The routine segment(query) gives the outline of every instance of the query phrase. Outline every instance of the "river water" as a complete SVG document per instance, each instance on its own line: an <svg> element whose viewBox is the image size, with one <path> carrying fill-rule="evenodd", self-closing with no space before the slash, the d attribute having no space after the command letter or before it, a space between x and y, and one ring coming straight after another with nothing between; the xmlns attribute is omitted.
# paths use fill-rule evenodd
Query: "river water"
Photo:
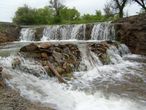
<svg viewBox="0 0 146 110"><path fill-rule="evenodd" d="M97 56L86 48L86 44L92 42L102 42L98 40L115 40L114 29L108 24L95 24L93 28L91 35L91 40L85 41L84 31L86 27L85 25L69 26L64 26L45 27L42 38L40 42L50 42L55 44L58 43L72 43L77 45L81 53L82 58L82 62L87 66L87 70L82 70L82 65L80 71L75 71L73 74L74 78L66 82L69 84L60 84L56 78L49 77L41 65L37 62L32 59L24 59L20 54L19 57L17 53L22 46L29 44L33 42L36 43L34 40L34 29L22 29L20 38L20 42L14 42L0 45L0 64L4 69L5 74L9 77L6 80L7 85L11 87L20 93L20 95L34 102L41 103L42 105L50 107L56 110L146 110L146 57L139 55L131 54L127 47L123 43L119 49L112 47L106 51L111 61L111 63L107 65L103 65ZM16 56L21 59L22 65L26 67L33 72L29 72L17 69L12 69L12 61ZM81 29L83 39L79 41L78 38L80 38L79 33ZM58 38L58 28L61 33L61 42Z"/></svg>

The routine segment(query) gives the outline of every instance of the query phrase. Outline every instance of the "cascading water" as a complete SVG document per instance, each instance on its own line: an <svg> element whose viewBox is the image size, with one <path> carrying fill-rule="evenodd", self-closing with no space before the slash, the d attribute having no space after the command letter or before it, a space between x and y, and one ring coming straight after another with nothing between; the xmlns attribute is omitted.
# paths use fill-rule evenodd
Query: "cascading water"
<svg viewBox="0 0 146 110"><path fill-rule="evenodd" d="M48 26L44 27L44 31L42 33L43 37L42 35L41 41L58 40L87 40L85 39L92 40L115 40L115 34L114 25L110 23L101 23L97 24L93 24L94 26L90 26L92 32L86 32L89 30L86 30L86 24L70 25L58 25ZM23 28L21 31L20 41L35 41L35 29L27 28ZM87 33L91 33L90 37L89 34L87 37ZM91 28L93 27L93 29Z"/></svg>
<svg viewBox="0 0 146 110"><path fill-rule="evenodd" d="M80 40L84 40L85 36L85 28L86 30L85 24L82 24L78 25L63 25L49 26L44 29L43 36L41 40L41 41L54 40L73 40L75 39Z"/></svg>
<svg viewBox="0 0 146 110"><path fill-rule="evenodd" d="M0 57L0 64L4 69L3 73L6 77L6 83L15 90L19 91L22 96L34 102L38 102L44 105L52 108L56 110L131 110L146 110L146 77L145 72L146 64L144 63L133 61L136 59L145 59L145 57L130 54L130 52L127 46L123 44L119 44L112 46L107 49L106 53L109 59L109 64L104 65L97 54L90 50L88 46L89 42L81 42L77 41L74 43L78 48L81 54L81 58L82 60L79 66L81 68L73 73L73 79L66 82L69 84L60 84L56 78L49 77L46 73L45 69L37 62L32 59L26 59L21 56L11 55L7 57ZM66 25L62 26L58 25L54 26L48 26L44 29L43 34L41 41L58 40L74 40L72 39L81 40L86 40L86 25L82 24L80 25ZM109 23L103 23L99 24L94 24L91 34L91 40L115 40L115 35L114 26ZM20 41L30 41L35 40L34 35L35 31L29 28L27 29L22 29L21 34ZM20 59L21 63L20 67L13 69L12 65L13 61L16 57ZM3 48L3 51L7 50L9 48ZM57 42L54 43L57 44ZM11 48L11 46L8 47Z"/></svg>
<svg viewBox="0 0 146 110"><path fill-rule="evenodd" d="M31 28L25 28L21 29L20 35L21 33L20 37L20 41L23 41L21 42L26 41L35 41L35 30Z"/></svg>
<svg viewBox="0 0 146 110"><path fill-rule="evenodd" d="M97 68L92 68L91 70L82 72L77 72L74 74L76 78L71 81L68 82L68 85L63 84L59 84L56 79L46 76L45 72L41 66L36 62L32 60L28 60L21 57L19 57L23 63L21 64L26 67L32 71L26 72L28 71L22 71L24 70L19 68L13 70L12 67L11 63L16 56L10 56L6 58L0 58L0 65L2 65L4 69L4 73L10 78L6 80L7 84L14 89L19 90L22 96L32 101L39 102L40 102L46 106L52 107L53 109L60 110L91 110L89 109L96 110L130 110L128 109L137 110L145 110L146 106L144 105L146 104L141 101L136 100L129 97L130 95L128 92L122 91L121 95L127 94L128 96L123 96L111 94L107 92L101 91L100 87L101 85L104 89L105 86L107 91L108 90L108 86L111 85L116 86L120 81L124 81L124 73L128 72L130 73L127 73L132 75L135 70L138 69L141 64L129 62L123 62L115 65L99 66L97 72ZM141 74L140 78L144 78L146 77ZM37 74L38 75L34 75L34 70ZM106 87L105 82L109 82L108 83ZM133 71L132 68L136 68ZM86 88L88 88L88 91L86 91ZM90 90L93 92L88 92ZM74 87L77 86L77 88Z"/></svg>
<svg viewBox="0 0 146 110"><path fill-rule="evenodd" d="M85 36L85 32L86 26L82 24L80 25L76 25L73 29L71 33L71 39L84 40Z"/></svg>
<svg viewBox="0 0 146 110"><path fill-rule="evenodd" d="M97 24L94 24L94 26L92 30L91 39L92 40L115 40L115 32L114 25L110 23L101 23Z"/></svg>

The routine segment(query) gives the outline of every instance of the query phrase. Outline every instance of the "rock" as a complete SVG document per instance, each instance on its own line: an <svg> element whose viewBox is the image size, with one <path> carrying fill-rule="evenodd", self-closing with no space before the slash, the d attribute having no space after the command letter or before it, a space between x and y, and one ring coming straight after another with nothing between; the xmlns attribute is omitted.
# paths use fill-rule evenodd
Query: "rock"
<svg viewBox="0 0 146 110"><path fill-rule="evenodd" d="M36 30L35 35L35 39L36 41L40 41L43 35L43 33L44 27L37 27L39 28L35 28L35 32Z"/></svg>
<svg viewBox="0 0 146 110"><path fill-rule="evenodd" d="M0 110L53 110L53 107L52 109L47 106L48 107L44 107L41 103L36 102L32 102L21 96L22 95L18 92L20 91L15 90L12 90L9 86L7 89L0 88Z"/></svg>
<svg viewBox="0 0 146 110"><path fill-rule="evenodd" d="M2 72L3 68L1 66L0 68L0 72Z"/></svg>
<svg viewBox="0 0 146 110"><path fill-rule="evenodd" d="M20 51L21 52L30 52L39 51L39 49L37 45L33 43L30 44L21 48Z"/></svg>
<svg viewBox="0 0 146 110"><path fill-rule="evenodd" d="M2 73L3 68L1 66L0 68L0 87L4 87L4 84L3 80Z"/></svg>
<svg viewBox="0 0 146 110"><path fill-rule="evenodd" d="M53 50L53 55L52 55L58 63L62 62L62 54L58 52L54 51Z"/></svg>
<svg viewBox="0 0 146 110"><path fill-rule="evenodd" d="M41 43L38 47L42 49L47 49L51 47L51 44L47 43Z"/></svg>
<svg viewBox="0 0 146 110"><path fill-rule="evenodd" d="M126 44L128 46L132 53L137 54L139 54L146 55L146 13L143 14L134 16L133 16L121 19L114 22L115 24L116 30L116 34L117 38L116 40L121 42L122 43Z"/></svg>
<svg viewBox="0 0 146 110"><path fill-rule="evenodd" d="M12 68L15 69L15 68L19 68L21 64L21 60L18 58L14 58L11 63L12 64Z"/></svg>
<svg viewBox="0 0 146 110"><path fill-rule="evenodd" d="M70 74L79 67L79 66L81 59L80 52L77 46L73 44L51 44L51 47L49 47L45 44L40 46L41 45L37 46L36 44L29 44L29 45L22 47L21 51L25 57L32 58L36 60L42 64L42 65L50 76L52 76L52 73L54 74L54 73L56 74L57 72L62 75L65 74ZM50 65L52 67L52 69L48 68ZM50 64L49 66L48 62L50 62ZM53 75L54 77L55 75ZM59 78L60 76L59 77L56 75Z"/></svg>
<svg viewBox="0 0 146 110"><path fill-rule="evenodd" d="M108 55L106 54L101 54L99 57L100 61L105 65L106 65L110 63L110 59Z"/></svg>
<svg viewBox="0 0 146 110"><path fill-rule="evenodd" d="M42 65L43 66L47 66L48 64L49 63L45 60L46 61L40 61Z"/></svg>
<svg viewBox="0 0 146 110"><path fill-rule="evenodd" d="M49 76L54 76L51 71L49 67L47 66L43 66L43 67L46 71Z"/></svg>
<svg viewBox="0 0 146 110"><path fill-rule="evenodd" d="M12 77L8 74L7 73L1 66L0 69L0 87L5 88L6 88L6 85L5 80L10 80Z"/></svg>
<svg viewBox="0 0 146 110"><path fill-rule="evenodd" d="M47 54L48 53L41 53L41 57L46 60L50 59L49 58Z"/></svg>
<svg viewBox="0 0 146 110"><path fill-rule="evenodd" d="M73 66L74 68L73 64L67 63L65 62L63 65L63 69L65 69L66 73L70 73L73 72Z"/></svg>
<svg viewBox="0 0 146 110"><path fill-rule="evenodd" d="M57 67L56 70L59 74L61 74L65 73L64 69L60 67Z"/></svg>

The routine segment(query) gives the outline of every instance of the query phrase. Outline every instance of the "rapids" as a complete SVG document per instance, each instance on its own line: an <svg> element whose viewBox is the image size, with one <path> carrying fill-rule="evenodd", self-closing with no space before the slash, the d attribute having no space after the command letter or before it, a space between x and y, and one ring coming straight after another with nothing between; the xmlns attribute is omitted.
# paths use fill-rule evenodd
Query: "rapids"
<svg viewBox="0 0 146 110"><path fill-rule="evenodd" d="M0 66L4 67L4 72L8 77L6 80L7 85L16 91L20 92L20 95L24 97L33 102L40 103L44 106L49 107L56 110L131 110L146 110L146 57L139 55L135 55L130 53L130 51L126 45L120 44L119 50L114 46L107 50L107 54L110 60L110 64L106 65L103 65L99 58L92 52L87 48L87 44L93 42L100 42L99 40L115 40L115 34L114 27L108 23L94 25L92 30L91 37L90 41L85 41L85 31L86 25L81 24L81 25L50 26L45 28L40 42L50 42L55 44L60 43L72 43L77 45L80 51L81 55L82 61L80 65L80 70L73 73L74 78L67 80L67 84L60 84L56 78L49 77L43 67L37 62L32 59L23 58L23 55L17 54L19 50L22 46L26 45L32 42L39 43L34 41L35 29L22 29L21 31L20 42L15 42L7 44L0 45ZM11 64L13 60L16 56L20 58L22 63L21 68L13 69ZM85 65L88 69L84 70Z"/></svg>

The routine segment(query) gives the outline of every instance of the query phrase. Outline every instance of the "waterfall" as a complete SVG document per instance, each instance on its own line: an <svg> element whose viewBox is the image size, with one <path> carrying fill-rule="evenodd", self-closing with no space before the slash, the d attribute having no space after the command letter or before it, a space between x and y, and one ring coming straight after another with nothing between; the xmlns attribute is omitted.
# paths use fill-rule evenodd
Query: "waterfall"
<svg viewBox="0 0 146 110"><path fill-rule="evenodd" d="M86 24L81 24L65 25L57 25L45 26L43 31L42 34L43 35L41 39L41 41L58 40L87 40L85 39L92 40L115 40L115 32L114 25L110 23L99 23L97 24L88 24L90 29L88 30L86 28ZM23 28L20 33L21 33L20 40L21 41L35 41L35 32L37 33L35 29L31 28ZM91 33L91 35L88 35L88 33ZM90 30L92 30L92 32L88 31Z"/></svg>
<svg viewBox="0 0 146 110"><path fill-rule="evenodd" d="M36 51L35 56L39 52L37 58L41 60L44 53L47 53L47 59L52 59L52 63L55 69L58 65L56 59L51 51L55 53L54 51L61 53L65 52L64 56L68 57L67 58L67 63L72 63L72 60L75 60L74 55L79 57L79 61L77 58L77 65L80 69L76 68L72 74L73 76L70 80L66 80L67 84L63 84L59 83L56 77L50 77L47 73L43 66L49 66L46 64L42 65L38 62L31 58L24 58L20 54L16 55L13 52L13 55L10 54L4 57L0 57L0 65L3 69L3 72L6 83L9 86L13 89L20 92L20 95L33 102L40 103L45 106L57 110L131 110L146 110L146 97L145 93L146 89L146 76L145 72L146 64L139 62L133 60L139 59L143 60L143 57L131 55L130 51L125 44L120 44L116 42L102 42L99 40L115 40L115 34L114 25L110 23L99 23L94 25L93 23L89 30L86 24L72 25L63 25L45 26L43 29L41 41L49 41L50 45L45 44L40 48L41 52ZM35 41L35 34L36 30L32 28L23 28L21 31L20 41ZM65 51L59 49L57 44L61 44L61 48L65 48L62 42L52 42L49 40L68 40L65 43L72 44L76 46L76 48L72 48L72 45L66 45L70 48L66 48ZM20 59L20 65L15 68L13 63L16 58ZM66 58L61 58L60 67L66 63L64 59ZM103 59L105 54L105 59L108 59L108 63L104 63ZM95 40L95 42L84 40L88 37L90 41L91 40ZM21 46L17 44L14 44L13 48ZM57 59L60 55L64 54L57 54ZM42 62L42 63L46 63L44 58ZM65 73L61 74L68 74L65 69ZM12 48L12 44L8 47ZM73 50L73 54L69 52ZM124 57L128 54L127 58ZM101 45L97 44L101 42ZM70 61L70 55L72 58ZM70 40L74 40L70 42ZM71 48L71 50L67 50ZM132 60L128 60L131 58Z"/></svg>
<svg viewBox="0 0 146 110"><path fill-rule="evenodd" d="M82 60L80 66L80 71L85 71L86 70L87 71L92 69L98 66L102 66L103 65L101 61L99 59L93 52L89 50L89 46L88 48L87 44L78 44L78 47L80 51L82 58L81 56Z"/></svg>
<svg viewBox="0 0 146 110"><path fill-rule="evenodd" d="M92 30L91 39L92 40L115 40L115 32L114 25L110 23L101 23L97 24L94 24L94 26Z"/></svg>
<svg viewBox="0 0 146 110"><path fill-rule="evenodd" d="M22 28L20 34L20 41L35 41L35 30L31 28Z"/></svg>
<svg viewBox="0 0 146 110"><path fill-rule="evenodd" d="M59 40L59 30L60 26L56 25L58 26L50 26L45 28L43 32L43 36L41 40L43 41L52 40Z"/></svg>
<svg viewBox="0 0 146 110"><path fill-rule="evenodd" d="M86 27L85 24L82 24L78 25L61 25L49 26L44 29L43 36L41 40L41 41L54 40L75 40L73 39L80 40L84 40L85 36L85 31Z"/></svg>
<svg viewBox="0 0 146 110"><path fill-rule="evenodd" d="M81 24L79 25L75 25L71 33L71 39L84 40L85 36L85 31L86 27L85 24Z"/></svg>

